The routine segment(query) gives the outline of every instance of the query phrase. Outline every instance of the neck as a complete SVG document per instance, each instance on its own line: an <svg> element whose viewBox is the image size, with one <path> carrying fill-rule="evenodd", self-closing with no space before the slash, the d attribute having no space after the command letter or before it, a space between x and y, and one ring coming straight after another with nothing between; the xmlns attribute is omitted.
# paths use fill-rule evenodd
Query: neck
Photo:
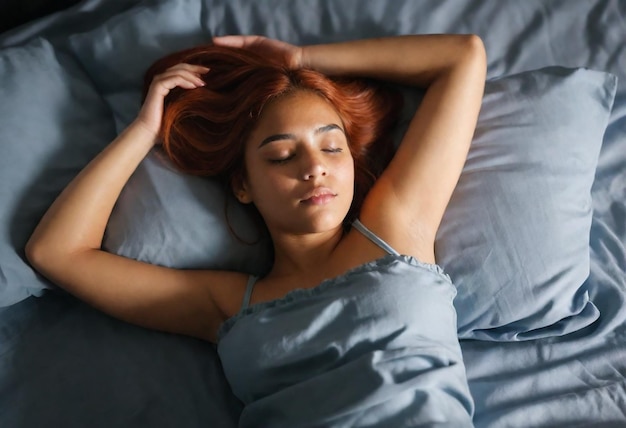
<svg viewBox="0 0 626 428"><path fill-rule="evenodd" d="M314 277L323 272L323 266L326 266L335 249L341 240L343 233L343 229L340 224L337 228L323 232L299 235L279 234L272 234L275 258L273 268L267 276L277 278L281 277L304 276Z"/></svg>

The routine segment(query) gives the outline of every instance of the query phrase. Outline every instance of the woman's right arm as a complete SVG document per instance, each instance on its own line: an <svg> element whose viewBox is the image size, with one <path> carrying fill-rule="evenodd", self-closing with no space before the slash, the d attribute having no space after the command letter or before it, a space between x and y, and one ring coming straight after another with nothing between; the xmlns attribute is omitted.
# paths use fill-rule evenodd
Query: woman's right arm
<svg viewBox="0 0 626 428"><path fill-rule="evenodd" d="M35 269L65 290L98 309L122 320L148 328L188 335L215 342L217 329L225 317L212 296L210 285L241 280L241 273L195 270L176 270L144 263L105 252L101 248L105 228L115 203L128 179L156 142L163 111L163 99L171 89L177 86L191 90L203 85L199 75L207 70L203 67L178 64L155 78L137 119L81 171L56 199L44 216L26 245L26 256Z"/></svg>

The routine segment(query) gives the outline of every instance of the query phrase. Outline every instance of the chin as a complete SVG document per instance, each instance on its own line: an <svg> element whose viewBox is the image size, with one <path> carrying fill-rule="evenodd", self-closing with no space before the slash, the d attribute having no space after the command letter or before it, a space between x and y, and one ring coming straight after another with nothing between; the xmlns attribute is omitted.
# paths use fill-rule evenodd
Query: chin
<svg viewBox="0 0 626 428"><path fill-rule="evenodd" d="M309 216L290 222L289 229L296 234L308 234L328 232L343 227L343 220L345 219L345 215L341 215L326 213L321 214L322 215Z"/></svg>
<svg viewBox="0 0 626 428"><path fill-rule="evenodd" d="M310 207L303 209L300 207L285 207L285 209L281 209L274 207L268 212L268 216L263 216L268 229L296 235L311 234L327 232L343 228L344 221L349 211L350 206L336 206L316 207ZM343 203L339 205L347 205Z"/></svg>
<svg viewBox="0 0 626 428"><path fill-rule="evenodd" d="M313 223L311 229L311 233L317 233L330 231L339 228L343 228L343 218L339 219L334 219L330 220L330 219L322 221L318 221Z"/></svg>

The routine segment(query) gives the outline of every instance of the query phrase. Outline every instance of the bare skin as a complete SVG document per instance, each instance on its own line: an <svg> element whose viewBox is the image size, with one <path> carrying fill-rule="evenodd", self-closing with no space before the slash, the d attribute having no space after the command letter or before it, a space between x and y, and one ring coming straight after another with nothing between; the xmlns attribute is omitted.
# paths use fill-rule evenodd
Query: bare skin
<svg viewBox="0 0 626 428"><path fill-rule="evenodd" d="M398 37L302 47L260 37L237 36L213 39L215 43L257 50L295 68L305 66L329 74L374 77L427 88L426 94L393 160L367 196L359 216L362 222L401 253L425 262L435 263L434 242L439 224L462 169L477 120L484 87L486 63L482 42L476 36L450 35ZM210 70L181 63L155 78L137 119L71 182L46 213L27 244L26 255L33 266L66 290L106 313L137 325L215 342L220 324L239 310L248 276L236 272L168 269L124 258L101 251L103 232L113 207L126 181L155 143L163 109L163 97L176 85L191 90L201 85L200 75ZM251 303L278 298L295 288L313 287L323 280L384 255L383 251L355 230L342 234L341 225L351 203L354 172L340 118L331 105L311 93L297 92L267 107L246 145L245 160L249 178L232 186L240 202L256 204L268 227L276 250L276 260L271 272L256 285Z"/></svg>

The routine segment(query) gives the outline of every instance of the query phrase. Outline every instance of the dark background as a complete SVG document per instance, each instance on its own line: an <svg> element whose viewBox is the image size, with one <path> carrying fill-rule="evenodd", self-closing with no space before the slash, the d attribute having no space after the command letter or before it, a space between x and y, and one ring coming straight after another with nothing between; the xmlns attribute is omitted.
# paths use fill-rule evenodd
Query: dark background
<svg viewBox="0 0 626 428"><path fill-rule="evenodd" d="M19 26L27 22L38 18L72 6L80 2L82 0L0 0L0 33Z"/></svg>

